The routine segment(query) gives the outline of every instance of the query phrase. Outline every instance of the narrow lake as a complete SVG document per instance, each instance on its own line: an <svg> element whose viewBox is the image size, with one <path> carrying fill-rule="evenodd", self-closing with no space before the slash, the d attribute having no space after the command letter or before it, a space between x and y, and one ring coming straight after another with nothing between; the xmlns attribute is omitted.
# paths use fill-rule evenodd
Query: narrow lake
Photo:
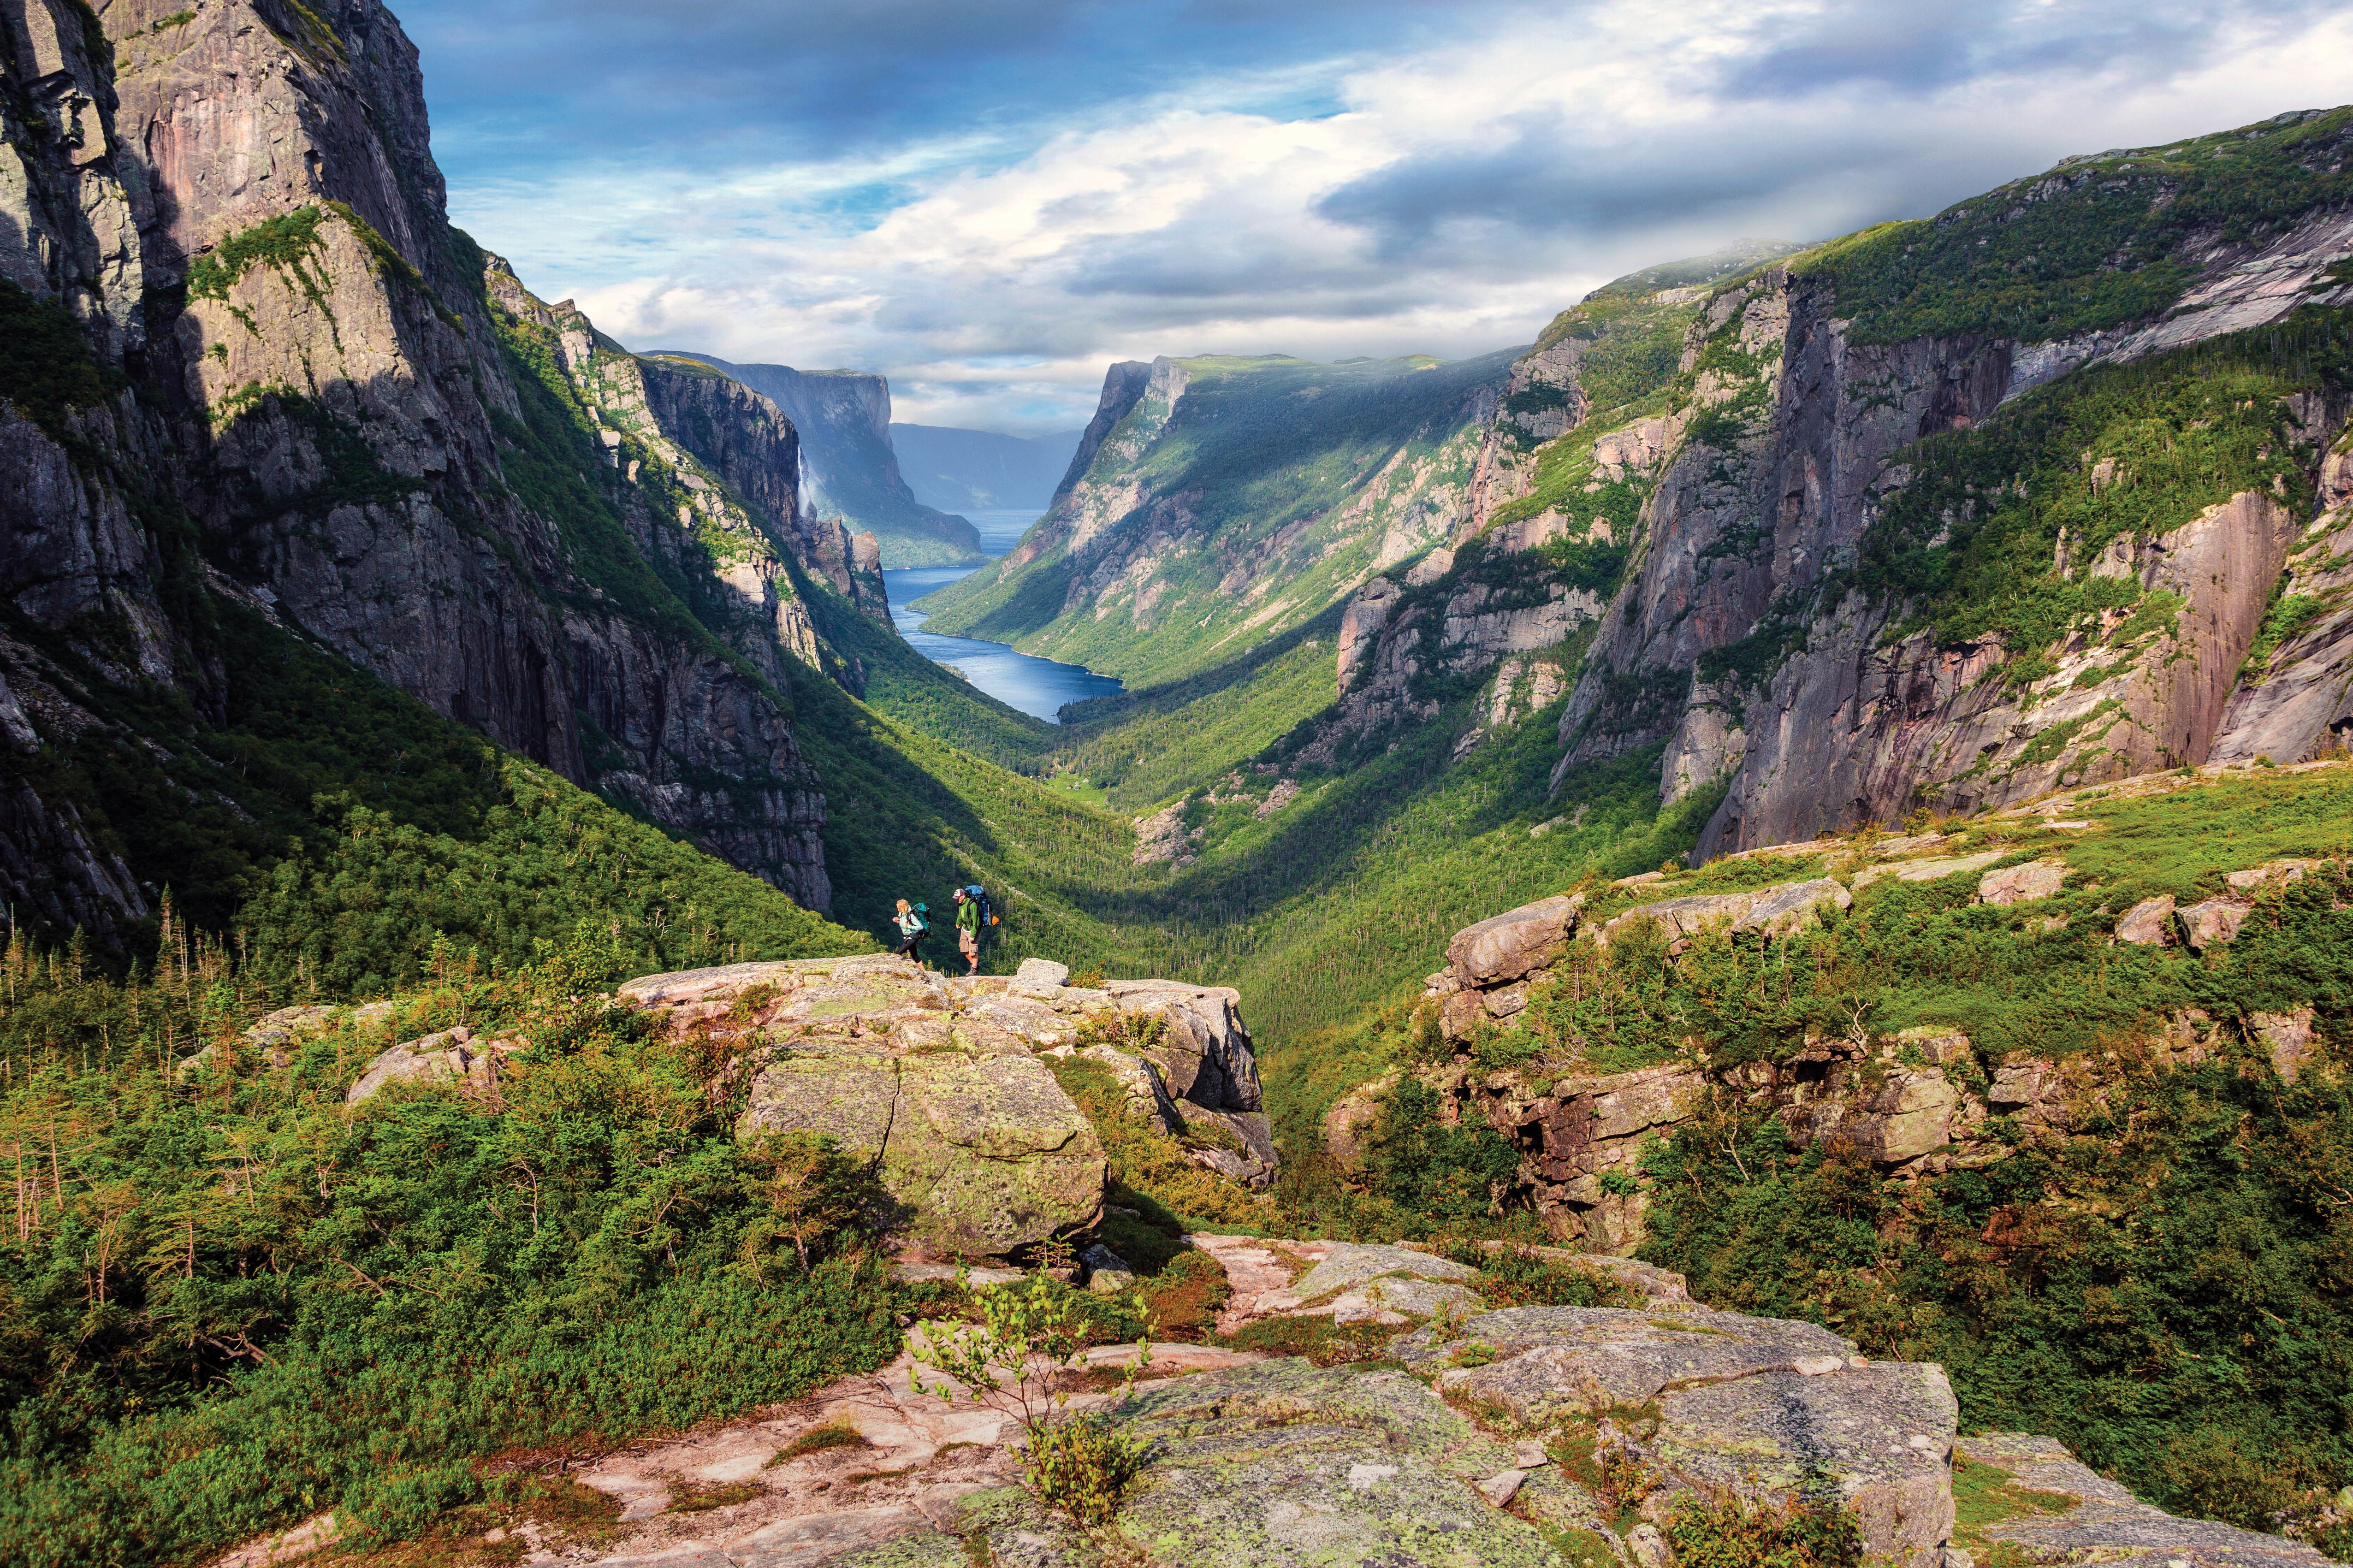
<svg viewBox="0 0 2353 1568"><path fill-rule="evenodd" d="M973 567L895 569L882 573L893 623L910 646L934 661L962 672L976 688L1022 711L1056 723L1062 705L1121 691L1123 682L1080 667L1027 655L998 643L925 633L921 629L929 616L908 607L917 599L969 574ZM1029 510L971 510L965 513L980 535L984 552L993 560L1009 552L1039 513Z"/></svg>

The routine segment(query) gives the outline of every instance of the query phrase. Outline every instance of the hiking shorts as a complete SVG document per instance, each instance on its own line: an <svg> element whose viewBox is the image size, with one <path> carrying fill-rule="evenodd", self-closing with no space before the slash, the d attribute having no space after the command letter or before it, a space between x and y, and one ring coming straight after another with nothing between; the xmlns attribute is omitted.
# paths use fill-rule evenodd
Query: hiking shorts
<svg viewBox="0 0 2353 1568"><path fill-rule="evenodd" d="M977 958L979 943L977 932L959 928L957 939L959 953L969 958Z"/></svg>

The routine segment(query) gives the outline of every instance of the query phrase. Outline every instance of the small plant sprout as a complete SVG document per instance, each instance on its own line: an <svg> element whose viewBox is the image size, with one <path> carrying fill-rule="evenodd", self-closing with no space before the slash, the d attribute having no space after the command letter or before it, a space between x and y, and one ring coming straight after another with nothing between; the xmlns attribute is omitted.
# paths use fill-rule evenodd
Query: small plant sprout
<svg viewBox="0 0 2353 1568"><path fill-rule="evenodd" d="M913 1378L916 1392L987 1405L1021 1424L1026 1440L1025 1475L1041 1500L1066 1512L1082 1527L1107 1521L1145 1456L1144 1445L1101 1411L1065 1414L1071 1396L1065 1375L1083 1368L1090 1321L1087 1300L1039 1269L1020 1285L971 1288L968 1270L958 1274L983 1319L978 1325L933 1323L910 1347L914 1362L942 1375L928 1387L920 1371ZM1138 1291L1132 1305L1142 1324L1135 1352L1116 1387L1123 1403L1151 1360L1153 1321L1148 1300Z"/></svg>

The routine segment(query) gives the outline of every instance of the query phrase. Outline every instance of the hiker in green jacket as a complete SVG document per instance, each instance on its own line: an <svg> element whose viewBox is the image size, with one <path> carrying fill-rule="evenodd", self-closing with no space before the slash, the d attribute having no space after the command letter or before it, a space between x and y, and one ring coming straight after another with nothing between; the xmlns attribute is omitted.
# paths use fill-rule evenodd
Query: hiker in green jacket
<svg viewBox="0 0 2353 1568"><path fill-rule="evenodd" d="M921 963L920 942L929 930L926 907L922 904L910 905L908 900L898 900L894 923L901 938L896 953Z"/></svg>
<svg viewBox="0 0 2353 1568"><path fill-rule="evenodd" d="M976 974L979 956L980 910L977 901L970 898L964 889L960 888L955 891L955 922L957 932L958 951L968 963L967 975Z"/></svg>

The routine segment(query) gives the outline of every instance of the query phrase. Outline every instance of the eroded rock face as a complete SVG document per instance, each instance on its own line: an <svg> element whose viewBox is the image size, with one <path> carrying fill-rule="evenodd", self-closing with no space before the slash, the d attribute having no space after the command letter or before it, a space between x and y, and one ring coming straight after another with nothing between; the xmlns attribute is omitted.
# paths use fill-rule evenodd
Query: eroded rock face
<svg viewBox="0 0 2353 1568"><path fill-rule="evenodd" d="M0 129L0 274L79 321L100 364L123 371L136 390L68 414L64 431L0 414L0 587L30 633L0 639L0 732L19 750L113 731L66 673L77 662L107 681L177 691L195 712L217 717L228 693L206 604L284 624L520 755L604 792L821 910L830 902L822 854L823 799L777 700L785 652L816 651L791 614L747 614L734 649L756 676L658 618L625 610L507 464L522 405L490 306L504 271L451 232L428 136L417 52L379 0L322 0L316 6L0 0L0 68L24 100ZM105 944L120 921L152 915L151 895L70 804L24 787L0 804L0 889L64 930L79 924ZM655 565L709 571L670 513L670 479L627 468L609 447L605 495ZM712 448L730 479L778 501L798 483L788 426L763 446L748 438ZM778 536L871 610L881 598L854 542L780 526ZM201 532L205 563L170 584L152 520L181 514Z"/></svg>
<svg viewBox="0 0 2353 1568"><path fill-rule="evenodd" d="M910 1232L944 1253L992 1256L1092 1225L1100 1217L1108 1163L1096 1134L1042 1058L1080 1049L1108 1066L1129 1093L1131 1112L1166 1132L1206 1120L1232 1130L1242 1152L1212 1167L1248 1184L1262 1185L1274 1173L1274 1150L1256 1104L1256 1070L1230 991L1156 981L1114 982L1103 990L1066 986L1067 968L1038 961L1017 977L946 978L895 955L748 963L642 977L618 988L622 999L665 1015L671 1027L713 1026L748 1031L754 1068L739 1138L776 1131L823 1133L871 1165L905 1213ZM1139 1056L1100 1044L1080 1047L1081 1025L1141 1012L1162 1020L1164 1047ZM1251 1110L1225 1108L1246 1085Z"/></svg>

